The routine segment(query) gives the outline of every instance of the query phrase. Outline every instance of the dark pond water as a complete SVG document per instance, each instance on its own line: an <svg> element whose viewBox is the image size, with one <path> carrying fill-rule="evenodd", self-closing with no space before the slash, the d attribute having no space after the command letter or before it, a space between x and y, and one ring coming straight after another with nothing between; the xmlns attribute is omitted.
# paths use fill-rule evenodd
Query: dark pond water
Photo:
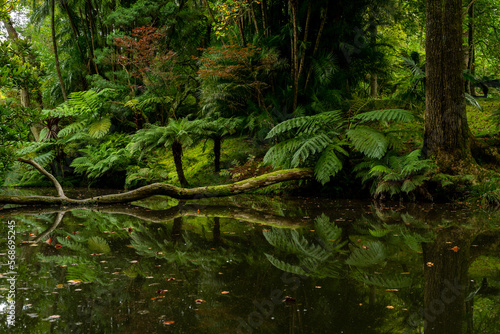
<svg viewBox="0 0 500 334"><path fill-rule="evenodd" d="M500 333L500 270L499 245L500 217L497 212L474 205L405 205L303 198L279 198L252 196L185 202L159 197L125 206L74 208L5 208L0 211L0 332L5 333L355 333ZM13 250L9 259L9 245Z"/></svg>

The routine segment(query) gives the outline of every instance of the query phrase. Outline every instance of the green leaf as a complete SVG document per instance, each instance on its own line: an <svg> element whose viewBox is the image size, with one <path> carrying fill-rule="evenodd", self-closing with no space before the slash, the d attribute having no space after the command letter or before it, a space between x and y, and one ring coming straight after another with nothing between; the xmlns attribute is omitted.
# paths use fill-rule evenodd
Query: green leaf
<svg viewBox="0 0 500 334"><path fill-rule="evenodd" d="M358 126L353 129L347 130L346 134L351 141L354 147L359 151L366 155L367 157L372 158L379 159L383 157L387 151L389 143L385 135L381 132L373 128L365 126Z"/></svg>
<svg viewBox="0 0 500 334"><path fill-rule="evenodd" d="M89 125L89 135L94 138L101 138L105 136L108 133L111 126L111 120L108 118L103 118Z"/></svg>

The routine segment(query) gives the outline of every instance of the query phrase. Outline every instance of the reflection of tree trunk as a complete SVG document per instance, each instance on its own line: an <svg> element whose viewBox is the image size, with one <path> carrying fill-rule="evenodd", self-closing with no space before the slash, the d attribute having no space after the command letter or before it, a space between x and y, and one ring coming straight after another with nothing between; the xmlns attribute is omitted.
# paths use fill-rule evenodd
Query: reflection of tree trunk
<svg viewBox="0 0 500 334"><path fill-rule="evenodd" d="M220 137L216 137L212 140L214 140L214 170L217 174L220 170L220 165L221 145L221 139Z"/></svg>
<svg viewBox="0 0 500 334"><path fill-rule="evenodd" d="M221 239L220 222L220 218L218 217L214 217L214 224L212 233L213 237L213 240L215 244L219 244L221 243Z"/></svg>
<svg viewBox="0 0 500 334"><path fill-rule="evenodd" d="M177 242L181 239L182 231L182 217L176 217L178 218L174 218L172 228L171 237L173 242Z"/></svg>
<svg viewBox="0 0 500 334"><path fill-rule="evenodd" d="M372 306L374 306L376 301L376 287L374 285L370 285L369 301L369 305Z"/></svg>
<svg viewBox="0 0 500 334"><path fill-rule="evenodd" d="M423 243L425 289L424 290L424 316L426 334L462 334L465 304L464 304L467 293L468 270L470 263L471 232L459 229L448 229L440 232L436 237L433 243Z"/></svg>
<svg viewBox="0 0 500 334"><path fill-rule="evenodd" d="M185 177L183 169L182 160L182 144L176 141L174 141L171 146L173 156L176 169L179 181L182 187L188 187L189 185Z"/></svg>

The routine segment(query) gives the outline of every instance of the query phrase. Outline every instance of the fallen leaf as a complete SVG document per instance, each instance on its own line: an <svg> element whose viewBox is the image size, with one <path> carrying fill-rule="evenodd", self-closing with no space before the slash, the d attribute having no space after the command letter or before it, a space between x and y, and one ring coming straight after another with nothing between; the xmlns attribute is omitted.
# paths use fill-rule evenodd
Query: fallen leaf
<svg viewBox="0 0 500 334"><path fill-rule="evenodd" d="M434 265L435 264L431 262L427 262L426 265L429 267L433 267Z"/></svg>
<svg viewBox="0 0 500 334"><path fill-rule="evenodd" d="M158 294L163 294L169 290L159 289L155 292Z"/></svg>
<svg viewBox="0 0 500 334"><path fill-rule="evenodd" d="M59 289L64 287L64 285L62 284L57 284L56 287L57 288Z"/></svg>
<svg viewBox="0 0 500 334"><path fill-rule="evenodd" d="M175 323L175 321L163 321L163 324L166 325L170 325Z"/></svg>
<svg viewBox="0 0 500 334"><path fill-rule="evenodd" d="M62 248L62 245L61 244L57 244L56 243L55 248L58 249Z"/></svg>
<svg viewBox="0 0 500 334"><path fill-rule="evenodd" d="M390 306L386 306L387 309L394 309L394 306L388 305Z"/></svg>
<svg viewBox="0 0 500 334"><path fill-rule="evenodd" d="M400 291L398 289L386 289L385 291L393 292Z"/></svg>
<svg viewBox="0 0 500 334"><path fill-rule="evenodd" d="M222 291L221 294L229 294L229 291Z"/></svg>
<svg viewBox="0 0 500 334"><path fill-rule="evenodd" d="M289 303L293 303L297 300L294 298L289 296L285 296L284 300L282 301L284 302Z"/></svg>
<svg viewBox="0 0 500 334"><path fill-rule="evenodd" d="M45 242L50 245L52 242L52 238L48 238Z"/></svg>
<svg viewBox="0 0 500 334"><path fill-rule="evenodd" d="M459 251L459 247L457 246L455 246L450 249L454 251L454 252L458 252Z"/></svg>
<svg viewBox="0 0 500 334"><path fill-rule="evenodd" d="M155 299L165 298L165 296L155 296L157 297L152 297L151 300L157 300Z"/></svg>
<svg viewBox="0 0 500 334"><path fill-rule="evenodd" d="M323 288L320 286L315 286L316 290L317 289Z"/></svg>
<svg viewBox="0 0 500 334"><path fill-rule="evenodd" d="M206 303L206 301L202 299L197 299L196 298L195 303L198 304Z"/></svg>
<svg viewBox="0 0 500 334"><path fill-rule="evenodd" d="M167 282L169 281L173 281L176 279L172 277L170 278L168 277L166 278Z"/></svg>

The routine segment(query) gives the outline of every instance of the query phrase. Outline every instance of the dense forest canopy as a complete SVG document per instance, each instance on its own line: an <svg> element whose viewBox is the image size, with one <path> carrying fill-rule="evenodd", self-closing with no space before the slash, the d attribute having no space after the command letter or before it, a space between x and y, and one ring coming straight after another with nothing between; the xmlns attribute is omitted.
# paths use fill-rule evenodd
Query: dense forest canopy
<svg viewBox="0 0 500 334"><path fill-rule="evenodd" d="M359 0L234 0L218 1L210 0L140 1L50 0L46 1L2 1L0 16L4 28L0 48L0 123L2 178L3 185L39 185L46 181L37 171L16 161L15 157L29 158L48 169L64 185L94 185L133 188L155 182L168 182L186 187L220 183L266 173L273 169L303 167L313 168L316 180L332 193L347 189L369 189L375 197L398 195L433 197L428 185L450 186L457 171L442 167L434 155L419 152L424 143L425 90L429 83L426 77L426 41L430 6L425 1ZM500 43L497 1L478 0L459 4L452 34L459 37L458 64L454 67L463 82L457 96L471 105L466 109L480 116L480 124L470 123L471 127L495 129L500 120L495 108ZM474 138L472 153L482 153L470 159L472 165L489 163L492 169L499 160L494 143ZM488 113L473 110L490 101ZM491 93L485 100L474 96L486 94ZM499 201L493 194L487 201Z"/></svg>

